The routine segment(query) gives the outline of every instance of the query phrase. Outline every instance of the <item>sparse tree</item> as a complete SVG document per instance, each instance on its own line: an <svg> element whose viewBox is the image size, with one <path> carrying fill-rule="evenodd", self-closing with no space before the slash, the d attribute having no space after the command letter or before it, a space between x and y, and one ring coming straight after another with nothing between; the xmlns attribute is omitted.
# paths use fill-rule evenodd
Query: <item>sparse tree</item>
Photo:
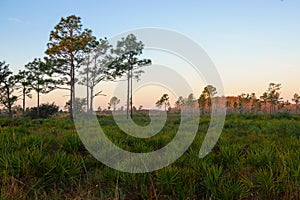
<svg viewBox="0 0 300 200"><path fill-rule="evenodd" d="M99 43L96 39L96 37L94 37L89 43L87 46L85 54L84 53L85 57L83 63L84 66L85 64L85 67L83 71L80 71L80 75L84 77L82 81L79 82L79 84L84 85L86 86L86 90L87 108L87 112L90 112L90 105L89 107L90 99L90 86L89 82L90 78L90 69L91 65L94 60L95 53L99 44ZM92 106L91 107L92 109Z"/></svg>
<svg viewBox="0 0 300 200"><path fill-rule="evenodd" d="M241 112L242 114L245 110L247 105L250 101L251 100L251 96L252 95L243 93L240 95L238 95L239 107L240 114Z"/></svg>
<svg viewBox="0 0 300 200"><path fill-rule="evenodd" d="M103 81L113 80L115 78L115 74L113 70L110 65L112 60L111 51L112 51L111 46L106 38L98 40L100 41L98 42L93 41L94 45L87 54L85 61L86 68L85 68L79 73L83 77L79 84L87 86L87 106L89 113L92 113L93 107L94 98L100 95L105 96L102 91L95 92L95 89L98 84Z"/></svg>
<svg viewBox="0 0 300 200"><path fill-rule="evenodd" d="M185 99L181 96L179 96L175 103L176 107L179 109L183 108L181 107L185 105Z"/></svg>
<svg viewBox="0 0 300 200"><path fill-rule="evenodd" d="M0 104L1 104L6 108L8 109L8 113L10 118L12 118L12 108L14 104L18 99L18 97L13 94L13 93L15 89L15 79L12 72L9 69L9 65L4 62L0 61Z"/></svg>
<svg viewBox="0 0 300 200"><path fill-rule="evenodd" d="M138 109L140 112L143 108L143 105L140 105Z"/></svg>
<svg viewBox="0 0 300 200"><path fill-rule="evenodd" d="M296 105L296 113L298 113L299 105L300 101L300 97L296 92L293 97L292 101L294 101Z"/></svg>
<svg viewBox="0 0 300 200"><path fill-rule="evenodd" d="M278 103L278 112L282 112L281 111L285 112L287 109L285 102L286 101L280 100Z"/></svg>
<svg viewBox="0 0 300 200"><path fill-rule="evenodd" d="M231 112L230 106L231 108L231 102L230 101L226 101L226 105L225 103L227 111L227 112ZM201 96L200 95L200 97L201 97ZM200 99L200 98L199 97L199 99Z"/></svg>
<svg viewBox="0 0 300 200"><path fill-rule="evenodd" d="M171 106L170 105L169 100L169 95L167 94L163 94L161 98L156 102L156 106L159 107L164 106L164 110L167 111L167 107Z"/></svg>
<svg viewBox="0 0 300 200"><path fill-rule="evenodd" d="M238 104L235 100L233 107L234 107L234 112L237 113L238 108Z"/></svg>
<svg viewBox="0 0 300 200"><path fill-rule="evenodd" d="M286 108L286 112L291 112L291 110L289 106L292 104L288 101L290 100L286 100L284 103L284 107Z"/></svg>
<svg viewBox="0 0 300 200"><path fill-rule="evenodd" d="M40 59L34 59L34 61L28 63L25 67L27 71L27 80L29 84L29 87L36 92L37 96L37 116L39 116L40 100L40 95L42 94L46 94L54 90L55 88L56 81L49 76L44 72L47 68L47 66L45 62L44 62Z"/></svg>
<svg viewBox="0 0 300 200"><path fill-rule="evenodd" d="M235 101L233 104L234 113L237 113L238 111L238 106L239 106L238 102Z"/></svg>
<svg viewBox="0 0 300 200"><path fill-rule="evenodd" d="M259 100L256 96L255 93L252 93L250 99L251 97L252 102L251 107L251 112L254 113L258 113L256 112L260 111L260 104Z"/></svg>
<svg viewBox="0 0 300 200"><path fill-rule="evenodd" d="M133 107L133 112L136 113L137 108L134 106Z"/></svg>
<svg viewBox="0 0 300 200"><path fill-rule="evenodd" d="M264 112L266 115L267 111L267 107L268 97L268 93L266 92L264 92L262 96L260 96L261 101L264 103Z"/></svg>
<svg viewBox="0 0 300 200"><path fill-rule="evenodd" d="M30 81L28 80L28 76L29 72L25 70L21 70L16 76L15 74L15 79L17 83L18 84L19 84L21 89L22 95L22 114L25 115L26 105L26 97L31 98L32 98L31 92L30 94L32 88L30 86Z"/></svg>
<svg viewBox="0 0 300 200"><path fill-rule="evenodd" d="M149 59L139 59L139 57L142 53L144 48L142 41L137 41L137 37L133 34L129 34L126 38L122 38L119 42L118 40L116 48L113 52L118 56L112 64L117 66L115 67L117 70L117 74L120 75L126 74L127 82L127 118L129 118L129 113L131 118L132 118L132 90L133 86L132 83L132 79L135 78L138 80L143 71L139 69L143 66L151 64L151 60Z"/></svg>
<svg viewBox="0 0 300 200"><path fill-rule="evenodd" d="M281 88L281 84L270 83L269 86L268 90L267 91L268 101L270 104L270 113L275 113L276 111L276 104L277 106L282 98L280 98L280 94L279 91Z"/></svg>
<svg viewBox="0 0 300 200"><path fill-rule="evenodd" d="M194 109L195 103L195 99L193 94L191 93L190 93L187 98L186 103L186 104L190 109Z"/></svg>
<svg viewBox="0 0 300 200"><path fill-rule="evenodd" d="M206 93L205 95L202 91L202 94L200 96L198 100L198 104L201 111L201 114L204 114L205 112L206 104L207 100Z"/></svg>
<svg viewBox="0 0 300 200"><path fill-rule="evenodd" d="M209 110L211 110L212 98L217 94L217 90L214 86L210 85L207 85L202 92L198 100L199 106L202 107L202 113L204 113L205 107L207 104L209 108Z"/></svg>
<svg viewBox="0 0 300 200"><path fill-rule="evenodd" d="M73 114L74 106L73 102L75 99L75 82L77 81L75 77L75 71L80 68L84 60L85 52L88 52L88 48L90 44L90 42L95 40L91 30L87 29L82 30L81 18L74 15L72 15L65 18L61 18L60 22L56 25L54 29L50 34L50 42L47 44L48 48L45 53L50 56L51 70L60 76L61 84L65 84L71 86L68 88L61 88L64 89L68 89L70 92L70 118L76 117L74 112Z"/></svg>
<svg viewBox="0 0 300 200"><path fill-rule="evenodd" d="M121 103L120 102L120 98L119 100L116 96L113 96L110 100L109 104L113 109L113 111L116 111L116 108L117 104Z"/></svg>

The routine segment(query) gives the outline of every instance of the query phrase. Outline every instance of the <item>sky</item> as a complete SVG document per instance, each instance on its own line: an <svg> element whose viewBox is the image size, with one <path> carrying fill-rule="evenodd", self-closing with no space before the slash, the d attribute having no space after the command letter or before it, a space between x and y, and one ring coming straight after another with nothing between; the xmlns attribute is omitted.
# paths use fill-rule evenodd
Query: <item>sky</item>
<svg viewBox="0 0 300 200"><path fill-rule="evenodd" d="M299 24L300 14L300 1L292 0L268 0L234 1L230 0L222 1L213 0L207 1L202 0L186 1L167 0L139 1L135 0L125 1L90 1L68 0L60 1L56 0L50 1L29 1L1 0L0 5L1 10L0 15L1 32L0 43L0 60L6 61L15 73L24 68L24 65L36 58L45 56L46 45L49 41L49 33L59 21L61 17L66 17L73 14L81 17L83 26L92 30L94 35L100 38L106 37L110 38L121 33L140 28L153 27L172 30L182 34L194 41L204 49L215 65L223 82L226 96L255 92L259 96L267 89L269 82L282 83L281 95L286 99L291 100L294 93L300 93L299 77L300 73L300 28ZM145 86L144 91L140 89L135 92L135 105L144 105L148 107L166 91L159 87L148 92ZM67 92L55 91L41 97L42 102L55 102L62 107L68 99ZM111 90L114 86L109 83L105 83L100 86L108 96L104 97L97 97L95 106L105 107L112 94ZM195 86L195 96L198 97L204 86ZM29 105L35 105L35 98L29 101ZM151 98L140 97L150 92Z"/></svg>

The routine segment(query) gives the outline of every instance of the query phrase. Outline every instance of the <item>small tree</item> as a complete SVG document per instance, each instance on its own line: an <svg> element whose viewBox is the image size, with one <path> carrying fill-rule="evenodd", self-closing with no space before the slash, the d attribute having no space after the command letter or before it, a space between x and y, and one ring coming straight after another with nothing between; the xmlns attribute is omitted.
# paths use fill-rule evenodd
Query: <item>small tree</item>
<svg viewBox="0 0 300 200"><path fill-rule="evenodd" d="M181 107L185 105L185 99L181 96L179 96L175 103L176 107L179 109L183 108Z"/></svg>
<svg viewBox="0 0 300 200"><path fill-rule="evenodd" d="M111 98L109 104L111 107L112 105L113 111L116 111L116 105L120 103L120 99L119 99L115 96Z"/></svg>
<svg viewBox="0 0 300 200"><path fill-rule="evenodd" d="M118 40L116 48L113 52L118 56L112 64L114 65L117 70L116 74L121 75L126 74L127 82L127 117L128 119L130 113L130 117L132 117L132 87L133 89L132 83L132 79L135 78L139 80L140 75L144 72L141 70L137 70L143 66L151 64L151 60L149 59L139 59L139 57L142 53L144 46L142 42L143 41L137 41L136 35L132 34L128 34L126 38L122 38L119 42Z"/></svg>
<svg viewBox="0 0 300 200"><path fill-rule="evenodd" d="M269 86L268 90L267 91L268 102L270 103L270 113L275 113L276 111L276 105L279 104L279 103L282 98L280 98L280 94L279 91L281 88L281 84L270 83Z"/></svg>
<svg viewBox="0 0 300 200"><path fill-rule="evenodd" d="M140 105L138 109L138 111L141 111L143 109L143 105Z"/></svg>
<svg viewBox="0 0 300 200"><path fill-rule="evenodd" d="M77 113L81 113L84 112L86 104L86 98L80 98L76 97L74 103L75 112ZM68 103L67 101L64 107L65 109L69 110L71 109L71 105L69 100Z"/></svg>
<svg viewBox="0 0 300 200"><path fill-rule="evenodd" d="M278 103L277 110L279 112L287 112L287 108L285 102L282 100L281 99Z"/></svg>
<svg viewBox="0 0 300 200"><path fill-rule="evenodd" d="M192 93L188 95L188 97L186 101L186 105L190 108L194 108L195 104L195 99L193 94Z"/></svg>
<svg viewBox="0 0 300 200"><path fill-rule="evenodd" d="M226 101L226 104L225 104L227 112L231 113L229 112L231 112L230 106L231 108L231 102L230 101Z"/></svg>
<svg viewBox="0 0 300 200"><path fill-rule="evenodd" d="M211 100L217 93L217 91L215 87L211 85L207 85L202 92L198 100L198 103L202 111L203 114L205 109L206 103L208 106L210 111L211 109Z"/></svg>
<svg viewBox="0 0 300 200"><path fill-rule="evenodd" d="M234 102L234 106L233 104L234 109L234 113L237 113L238 105L238 104L235 100Z"/></svg>
<svg viewBox="0 0 300 200"><path fill-rule="evenodd" d="M290 100L286 100L284 103L284 107L286 108L286 112L291 112L290 105L292 104L288 101Z"/></svg>
<svg viewBox="0 0 300 200"><path fill-rule="evenodd" d="M93 110L93 106L94 98L100 95L106 96L101 91L95 92L95 88L100 82L105 81L112 80L115 78L115 74L111 66L112 58L111 54L110 54L112 50L111 46L106 38L97 41L93 41L93 45L87 54L85 61L86 68L79 72L83 79L78 83L87 87L87 109L91 114Z"/></svg>
<svg viewBox="0 0 300 200"><path fill-rule="evenodd" d="M251 96L252 103L251 106L251 111L252 113L256 113L260 111L261 109L261 103L260 103L258 98L256 97L255 93L252 93Z"/></svg>
<svg viewBox="0 0 300 200"><path fill-rule="evenodd" d="M205 112L206 103L207 99L206 95L203 93L202 93L199 98L198 100L198 104L202 114L206 113Z"/></svg>
<svg viewBox="0 0 300 200"><path fill-rule="evenodd" d="M164 110L167 111L167 107L171 106L170 105L169 100L169 95L167 94L163 94L161 98L156 102L156 106L159 107L164 106Z"/></svg>
<svg viewBox="0 0 300 200"><path fill-rule="evenodd" d="M86 86L86 90L87 108L87 112L89 112L90 108L89 104L90 100L90 82L89 84L90 76L90 68L92 63L94 59L93 57L97 48L97 47L99 44L99 43L96 39L96 37L94 37L93 40L90 41L89 45L87 45L85 56L83 63L86 67L83 71L80 71L80 75L84 76L83 77L83 80L78 83ZM92 106L91 107L92 109Z"/></svg>
<svg viewBox="0 0 300 200"><path fill-rule="evenodd" d="M22 92L22 112L23 116L25 114L26 106L26 97L31 98L32 98L32 95L30 93L32 88L30 86L30 81L28 79L28 71L22 70L23 71L19 71L19 72L15 77L16 82L19 84Z"/></svg>
<svg viewBox="0 0 300 200"><path fill-rule="evenodd" d="M240 113L243 113L245 110L247 105L250 101L251 99L251 95L243 93L240 95L238 95L239 105L239 109Z"/></svg>
<svg viewBox="0 0 300 200"><path fill-rule="evenodd" d="M0 104L1 104L6 108L8 109L8 113L10 118L12 118L12 109L13 105L18 99L18 97L14 95L13 94L13 93L15 89L15 82L16 82L12 72L9 69L9 65L4 62L1 62L0 60Z"/></svg>
<svg viewBox="0 0 300 200"><path fill-rule="evenodd" d="M34 61L28 63L25 67L27 71L26 76L27 74L27 82L29 87L36 92L37 96L37 115L39 116L40 99L40 95L42 94L46 94L54 90L55 88L56 81L46 74L47 64L40 59L35 58Z"/></svg>
<svg viewBox="0 0 300 200"><path fill-rule="evenodd" d="M298 113L299 105L300 101L300 97L296 92L293 97L292 101L294 101L296 105L296 113Z"/></svg>
<svg viewBox="0 0 300 200"><path fill-rule="evenodd" d="M266 115L267 111L267 107L268 97L268 93L266 92L264 92L262 96L260 96L261 101L264 103L264 112Z"/></svg>

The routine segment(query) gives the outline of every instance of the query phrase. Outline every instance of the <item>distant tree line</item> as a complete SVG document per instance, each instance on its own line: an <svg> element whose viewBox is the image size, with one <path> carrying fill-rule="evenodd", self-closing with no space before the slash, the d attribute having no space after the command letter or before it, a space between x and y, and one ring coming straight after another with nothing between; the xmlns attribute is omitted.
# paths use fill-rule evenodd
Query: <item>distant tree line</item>
<svg viewBox="0 0 300 200"><path fill-rule="evenodd" d="M219 98L226 98L225 106L227 109L227 113L237 113L241 114L246 113L255 113L274 114L280 112L286 112L299 113L300 95L297 93L294 94L292 98L293 104L287 100L285 101L280 95L281 83L269 83L267 90L258 98L255 93L243 93L237 96L225 97L216 96L217 94L217 89L211 85L207 85L203 90L198 99L194 99L193 94L191 94L186 98L181 96L176 100L175 105L175 111L180 110L183 106L188 107L193 107L198 106L200 110L201 114L207 114L211 112L212 100L215 100L217 103ZM166 100L170 101L169 100L168 94L164 94L156 103L158 107L162 105Z"/></svg>

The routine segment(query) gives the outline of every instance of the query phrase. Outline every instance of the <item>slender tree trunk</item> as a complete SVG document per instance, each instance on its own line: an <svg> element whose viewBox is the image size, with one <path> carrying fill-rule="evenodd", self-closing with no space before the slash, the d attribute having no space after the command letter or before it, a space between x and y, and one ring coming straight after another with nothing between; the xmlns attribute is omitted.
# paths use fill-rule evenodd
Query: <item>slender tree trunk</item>
<svg viewBox="0 0 300 200"><path fill-rule="evenodd" d="M8 107L9 113L9 117L11 120L13 116L12 112L12 108L10 104L10 102Z"/></svg>
<svg viewBox="0 0 300 200"><path fill-rule="evenodd" d="M40 93L38 89L37 94L37 116L40 117Z"/></svg>
<svg viewBox="0 0 300 200"><path fill-rule="evenodd" d="M211 100L212 102L211 97L209 97L208 100L208 106L209 108L207 109L210 111L208 111L210 115L212 111L211 105L212 107L212 103Z"/></svg>
<svg viewBox="0 0 300 200"><path fill-rule="evenodd" d="M75 81L75 76L74 78L75 72L74 60L74 56L71 52L70 59L70 65L71 69L70 70L70 90L71 88L70 95L70 119L74 119L75 117L75 87L74 89ZM73 31L71 28L70 33L70 39L73 40Z"/></svg>
<svg viewBox="0 0 300 200"><path fill-rule="evenodd" d="M87 111L90 115L89 110L90 112L89 101L89 59L88 57L87 70L87 76L86 74L87 84L86 91L87 95L86 93L87 97L86 101L87 103Z"/></svg>
<svg viewBox="0 0 300 200"><path fill-rule="evenodd" d="M268 103L264 102L264 113L267 114L267 104Z"/></svg>
<svg viewBox="0 0 300 200"><path fill-rule="evenodd" d="M70 114L70 118L72 121L73 117L73 88L72 83L73 85L72 81L73 82L72 76L73 72L73 68L71 66L70 73L70 106L69 110Z"/></svg>
<svg viewBox="0 0 300 200"><path fill-rule="evenodd" d="M127 114L126 112L127 116L126 114L127 119L129 119L129 108L130 110L129 106L130 108L129 103L129 96L130 82L130 72L128 69L127 78Z"/></svg>
<svg viewBox="0 0 300 200"><path fill-rule="evenodd" d="M132 87L133 89L132 82L132 78L133 80L132 73L132 68L130 71L130 116L132 120L133 114L133 110L132 95Z"/></svg>
<svg viewBox="0 0 300 200"><path fill-rule="evenodd" d="M73 85L72 83L73 91L73 98L72 96L73 100L73 118L76 118L76 111L75 96L75 66L73 69Z"/></svg>
<svg viewBox="0 0 300 200"><path fill-rule="evenodd" d="M75 106L76 108L75 101L75 68L73 59L72 57L71 64L71 79L70 81L71 89L70 106L71 110L70 108L70 118L73 119L76 117L76 110Z"/></svg>
<svg viewBox="0 0 300 200"><path fill-rule="evenodd" d="M10 93L9 89L10 89L6 84L7 98L7 102L8 100L7 105L7 106L9 113L9 118L12 119L12 115L13 117L12 112L12 106L10 97Z"/></svg>
<svg viewBox="0 0 300 200"><path fill-rule="evenodd" d="M13 116L12 111L12 107L10 101L8 104L9 116L9 118L12 118Z"/></svg>
<svg viewBox="0 0 300 200"><path fill-rule="evenodd" d="M22 101L23 99L22 113L23 117L25 114L25 108L26 110L25 105L26 98L25 100L26 96L26 89L27 88L23 87L23 97Z"/></svg>
<svg viewBox="0 0 300 200"><path fill-rule="evenodd" d="M270 114L272 114L272 103L270 103Z"/></svg>
<svg viewBox="0 0 300 200"><path fill-rule="evenodd" d="M92 81L91 85L89 85L90 93L90 101L89 114L92 114L93 112L93 105L94 93L93 95L94 91L95 83L94 84L94 79L92 79L93 83ZM94 60L94 70L96 70L97 64L97 58L95 55ZM93 73L92 71L91 73ZM89 101L88 99L87 101ZM92 75L93 77L93 74Z"/></svg>
<svg viewBox="0 0 300 200"><path fill-rule="evenodd" d="M93 112L93 101L94 97L93 93L93 89L91 87L90 100L90 114L94 113Z"/></svg>

